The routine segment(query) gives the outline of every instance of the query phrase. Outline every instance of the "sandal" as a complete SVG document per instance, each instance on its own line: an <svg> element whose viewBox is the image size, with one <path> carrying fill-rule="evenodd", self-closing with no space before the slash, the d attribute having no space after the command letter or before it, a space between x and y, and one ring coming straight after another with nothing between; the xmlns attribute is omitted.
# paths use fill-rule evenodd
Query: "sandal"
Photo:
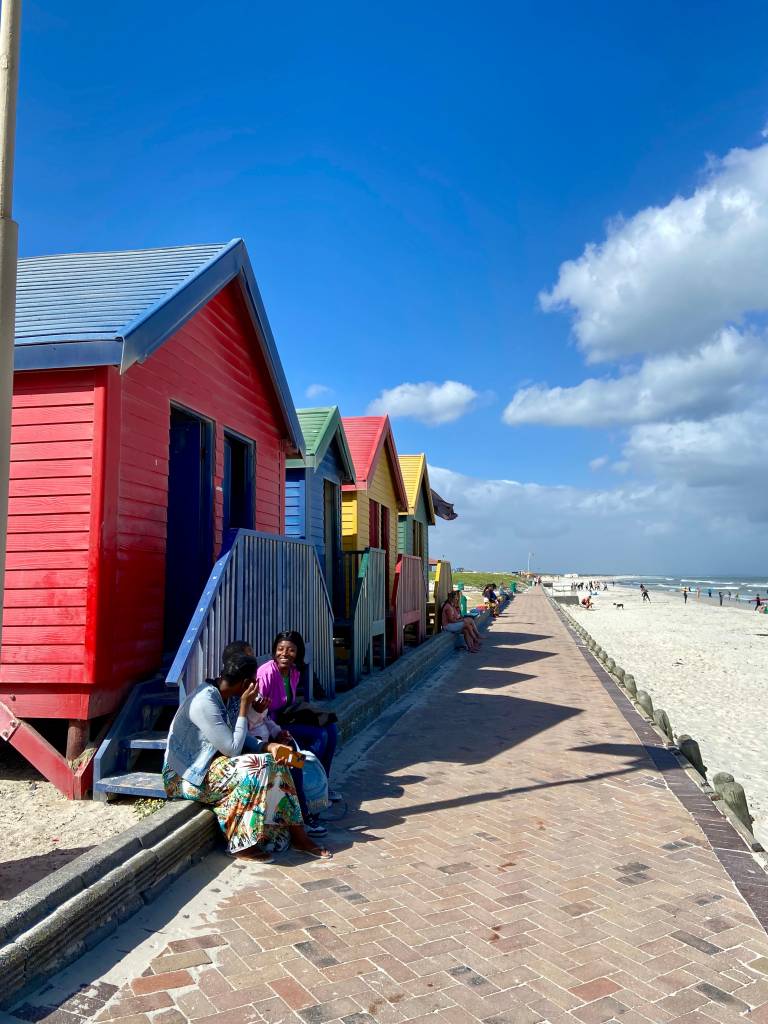
<svg viewBox="0 0 768 1024"><path fill-rule="evenodd" d="M333 853L327 849L319 847L308 849L298 848L294 847L295 852L316 859L327 861L333 859Z"/></svg>

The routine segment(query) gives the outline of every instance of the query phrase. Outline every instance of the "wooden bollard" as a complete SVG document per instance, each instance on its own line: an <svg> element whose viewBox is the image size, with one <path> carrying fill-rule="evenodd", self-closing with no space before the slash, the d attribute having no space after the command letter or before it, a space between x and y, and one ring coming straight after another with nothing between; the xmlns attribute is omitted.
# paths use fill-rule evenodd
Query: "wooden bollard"
<svg viewBox="0 0 768 1024"><path fill-rule="evenodd" d="M731 774L724 772L714 774L712 781L712 786L738 819L752 835L754 819L749 810L745 792L742 786L737 782Z"/></svg>
<svg viewBox="0 0 768 1024"><path fill-rule="evenodd" d="M651 720L653 720L654 712L653 702L649 694L643 690L638 690L636 694L637 703Z"/></svg>
<svg viewBox="0 0 768 1024"><path fill-rule="evenodd" d="M655 709L653 716L654 724L664 733L670 743L674 743L674 736L671 724L667 712L663 709Z"/></svg>
<svg viewBox="0 0 768 1024"><path fill-rule="evenodd" d="M698 743L691 737L686 734L678 737L677 745L679 750L697 772L706 780L706 776L707 768L704 764Z"/></svg>

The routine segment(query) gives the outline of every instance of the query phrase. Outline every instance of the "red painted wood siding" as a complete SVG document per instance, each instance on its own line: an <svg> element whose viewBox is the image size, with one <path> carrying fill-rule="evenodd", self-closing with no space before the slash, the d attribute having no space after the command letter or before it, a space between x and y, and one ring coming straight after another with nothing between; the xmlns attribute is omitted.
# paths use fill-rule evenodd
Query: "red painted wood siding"
<svg viewBox="0 0 768 1024"><path fill-rule="evenodd" d="M173 402L215 422L214 504L214 548L211 552L211 565L221 545L222 514L223 434L226 427L256 442L256 529L272 533L283 533L285 476L282 419L238 284L231 283L143 364L134 365L119 382L119 423L110 429L107 444L107 481L105 501L109 504L111 488L115 487L116 517L113 601L98 668L101 679L115 689L158 668L162 652L170 407ZM110 467L119 467L116 480L110 483Z"/></svg>
<svg viewBox="0 0 768 1024"><path fill-rule="evenodd" d="M0 694L16 696L11 705L18 714L30 717L85 717L88 700L88 638L93 626L93 609L89 594L89 570L98 546L98 526L93 520L100 512L99 468L94 466L94 435L98 432L103 389L99 370L19 373L14 378L8 541L3 624L3 645L0 657Z"/></svg>

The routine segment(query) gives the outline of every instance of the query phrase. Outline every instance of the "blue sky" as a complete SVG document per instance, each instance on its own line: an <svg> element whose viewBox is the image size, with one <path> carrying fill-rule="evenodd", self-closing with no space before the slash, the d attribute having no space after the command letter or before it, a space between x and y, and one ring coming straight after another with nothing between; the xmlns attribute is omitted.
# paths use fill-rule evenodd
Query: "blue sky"
<svg viewBox="0 0 768 1024"><path fill-rule="evenodd" d="M702 190L752 188L756 204L763 202L762 130L768 118L767 7L746 2L726 13L721 4L509 4L331 5L297 4L285 9L235 2L220 5L74 4L28 0L24 11L16 189L22 255L202 242L245 237L297 405L337 402L345 415L363 414L379 395L393 413L398 446L403 452L424 450L464 520L438 529L438 545L456 560L514 566L533 545L547 564L616 571L766 571L755 555L768 513L750 462L736 482L730 450L715 473L689 455L713 449L707 426L720 438L762 431L764 407L747 385L765 372L763 335L714 343L720 329L760 330L759 315L768 305L757 284L747 295L721 296L682 348L676 339L681 315L698 304L695 258L672 258L664 280L651 280L656 251L638 246L638 301L607 310L603 298L628 271L620 251L642 211L655 206L674 222L674 197L695 198ZM399 386L456 381L475 394L466 404L437 392L435 409L465 413L449 423L420 423ZM688 362L708 344L720 345L714 357L704 354L710 380L683 406L661 395L670 371L662 357L684 361L677 390L687 393ZM553 396L552 387L574 388L588 377L625 380L619 392L586 396L602 417L565 414L583 395ZM612 237L618 244L585 264L595 288L562 277L560 266ZM734 379L731 404L711 403L712 362L728 358ZM755 157L735 184L719 162L739 146ZM628 418L623 411L642 387L651 392L650 411ZM545 311L538 296L559 283L558 308ZM676 309L662 295L665 282L681 282ZM754 420L724 425L711 417L746 413ZM688 254L701 249L688 217ZM707 237L715 252L723 250L716 223ZM312 401L305 394L312 384L332 389ZM745 253L755 239L737 238ZM515 394L516 411L501 417Z"/></svg>

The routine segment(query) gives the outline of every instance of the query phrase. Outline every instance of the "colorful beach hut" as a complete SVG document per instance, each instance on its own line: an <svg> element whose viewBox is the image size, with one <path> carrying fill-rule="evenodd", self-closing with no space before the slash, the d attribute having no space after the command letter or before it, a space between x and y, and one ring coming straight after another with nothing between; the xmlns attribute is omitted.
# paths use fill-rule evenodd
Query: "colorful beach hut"
<svg viewBox="0 0 768 1024"><path fill-rule="evenodd" d="M415 455L400 455L399 460L408 502L408 512L399 514L398 533L398 549L400 553L419 557L422 561L425 583L429 581L429 527L434 526L436 521L428 472L426 455L423 453Z"/></svg>
<svg viewBox="0 0 768 1024"><path fill-rule="evenodd" d="M399 513L408 511L407 498L390 421L387 416L343 417L343 423L354 465L356 482L342 487L342 530L344 551L362 551L368 547L383 549L385 558L386 592L391 596L396 560Z"/></svg>
<svg viewBox="0 0 768 1024"><path fill-rule="evenodd" d="M176 655L229 530L240 528L277 540L284 528L285 458L303 456L302 434L243 241L225 244L21 259L18 280L8 548L0 674L0 732L68 796L82 796L89 778L75 760L138 681L153 676ZM32 727L29 720L48 720L48 726Z"/></svg>
<svg viewBox="0 0 768 1024"><path fill-rule="evenodd" d="M303 457L287 459L286 468L286 535L310 539L316 550L332 602L337 588L342 545L342 510L341 487L356 483L354 466L338 406L296 410L304 440L305 452Z"/></svg>

